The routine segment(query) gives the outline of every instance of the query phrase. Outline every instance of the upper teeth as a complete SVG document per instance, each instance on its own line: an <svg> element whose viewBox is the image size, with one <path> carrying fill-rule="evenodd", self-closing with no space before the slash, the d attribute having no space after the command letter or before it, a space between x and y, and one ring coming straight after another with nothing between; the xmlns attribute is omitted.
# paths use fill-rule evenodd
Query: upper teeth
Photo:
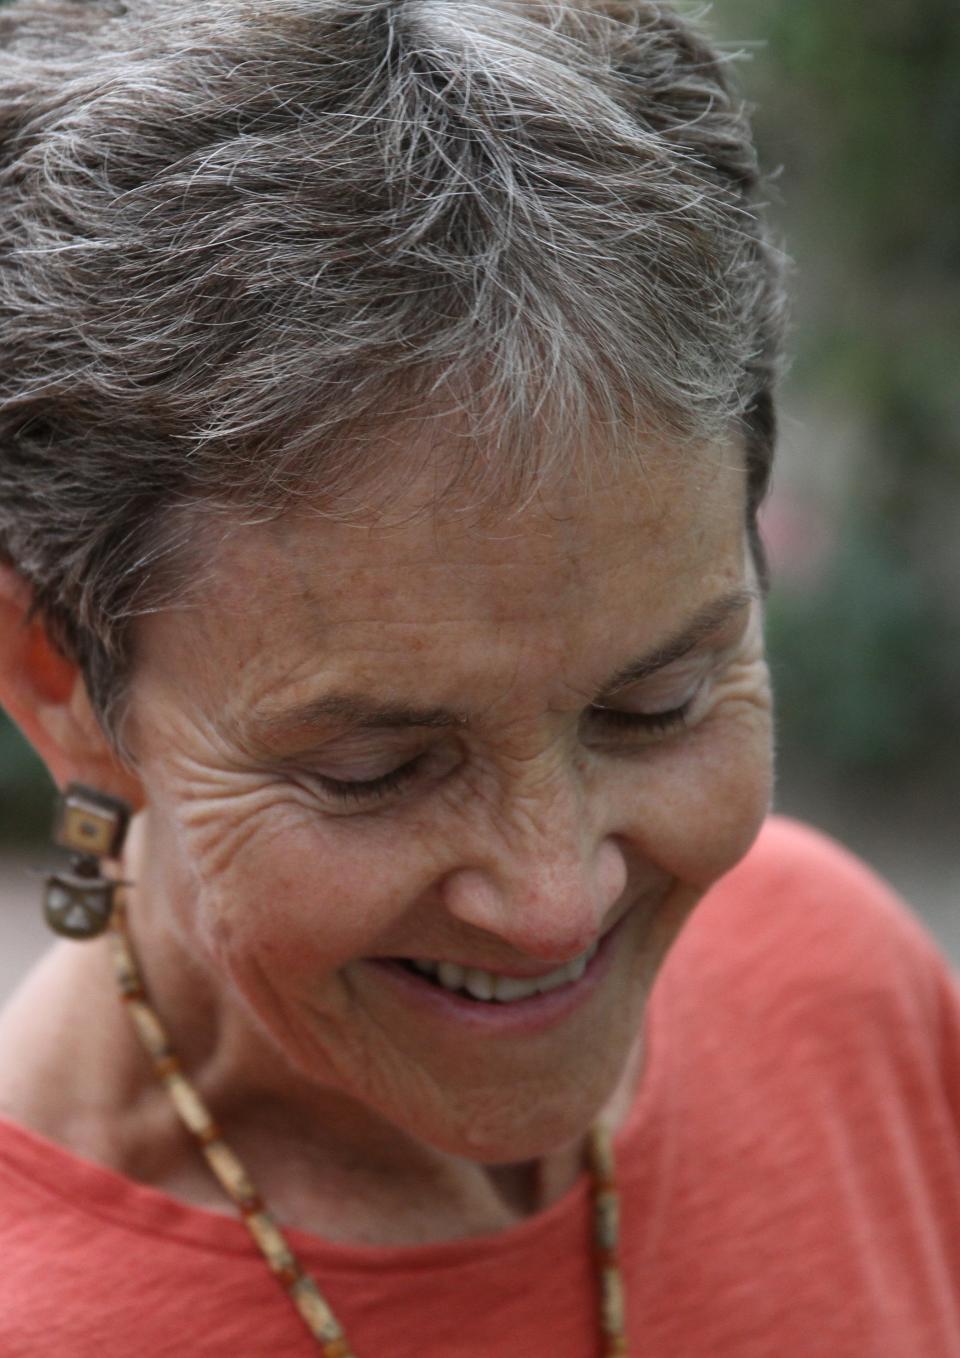
<svg viewBox="0 0 960 1358"><path fill-rule="evenodd" d="M412 964L419 972L430 976L445 988L452 991L465 990L477 1000L507 1002L550 991L581 977L599 945L596 941L582 954L571 961L540 977L525 979L504 976L477 968L467 968L452 962L438 962L425 959L413 959Z"/></svg>

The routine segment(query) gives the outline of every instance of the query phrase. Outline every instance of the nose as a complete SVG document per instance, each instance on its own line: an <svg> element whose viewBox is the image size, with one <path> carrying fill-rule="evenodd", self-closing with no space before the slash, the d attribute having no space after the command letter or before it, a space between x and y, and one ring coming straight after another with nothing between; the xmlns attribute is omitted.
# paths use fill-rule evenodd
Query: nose
<svg viewBox="0 0 960 1358"><path fill-rule="evenodd" d="M535 810L529 805L512 814L503 806L504 820L490 828L471 860L447 874L441 886L446 909L460 921L482 930L520 955L559 965L580 955L599 936L608 913L622 895L627 882L627 864L619 840L590 828L583 801L572 789L564 793L551 793Z"/></svg>

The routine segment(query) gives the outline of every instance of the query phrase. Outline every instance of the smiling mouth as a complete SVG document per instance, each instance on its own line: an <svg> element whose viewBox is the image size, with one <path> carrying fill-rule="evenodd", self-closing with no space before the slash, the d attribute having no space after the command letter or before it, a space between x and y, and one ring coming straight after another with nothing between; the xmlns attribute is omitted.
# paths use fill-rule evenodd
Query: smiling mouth
<svg viewBox="0 0 960 1358"><path fill-rule="evenodd" d="M599 939L577 957L550 972L534 978L520 978L507 976L477 968L466 968L453 962L438 962L426 959L396 959L397 963L419 979L458 995L483 1003L504 1004L512 1003L555 990L578 981L583 975L599 947Z"/></svg>

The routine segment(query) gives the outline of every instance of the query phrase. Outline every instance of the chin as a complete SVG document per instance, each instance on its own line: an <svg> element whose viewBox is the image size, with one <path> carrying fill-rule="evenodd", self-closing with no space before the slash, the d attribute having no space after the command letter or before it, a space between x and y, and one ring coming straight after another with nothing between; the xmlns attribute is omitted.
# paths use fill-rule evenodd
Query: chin
<svg viewBox="0 0 960 1358"><path fill-rule="evenodd" d="M445 1153L490 1166L506 1165L540 1158L558 1152L581 1140L621 1087L630 1065L631 1049L628 1044L619 1044L617 1052L607 1048L602 1059L585 1072L581 1061L572 1062L566 1079L533 1086L526 1082L506 1083L497 1089L463 1099L462 1105L431 1125L421 1124L414 1134Z"/></svg>

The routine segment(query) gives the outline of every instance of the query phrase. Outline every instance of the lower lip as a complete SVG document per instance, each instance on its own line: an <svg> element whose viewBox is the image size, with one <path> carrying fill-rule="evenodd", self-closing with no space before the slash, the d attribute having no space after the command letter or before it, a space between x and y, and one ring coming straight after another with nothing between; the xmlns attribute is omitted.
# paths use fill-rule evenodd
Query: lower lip
<svg viewBox="0 0 960 1358"><path fill-rule="evenodd" d="M369 959L359 965L376 971L378 985L386 985L405 1002L430 1015L433 1019L456 1023L492 1036L496 1034L531 1034L552 1027L585 1004L601 984L611 968L616 952L616 942L628 916L624 916L603 938L581 977L552 991L505 1003L473 1000L420 977L398 962L386 959Z"/></svg>

